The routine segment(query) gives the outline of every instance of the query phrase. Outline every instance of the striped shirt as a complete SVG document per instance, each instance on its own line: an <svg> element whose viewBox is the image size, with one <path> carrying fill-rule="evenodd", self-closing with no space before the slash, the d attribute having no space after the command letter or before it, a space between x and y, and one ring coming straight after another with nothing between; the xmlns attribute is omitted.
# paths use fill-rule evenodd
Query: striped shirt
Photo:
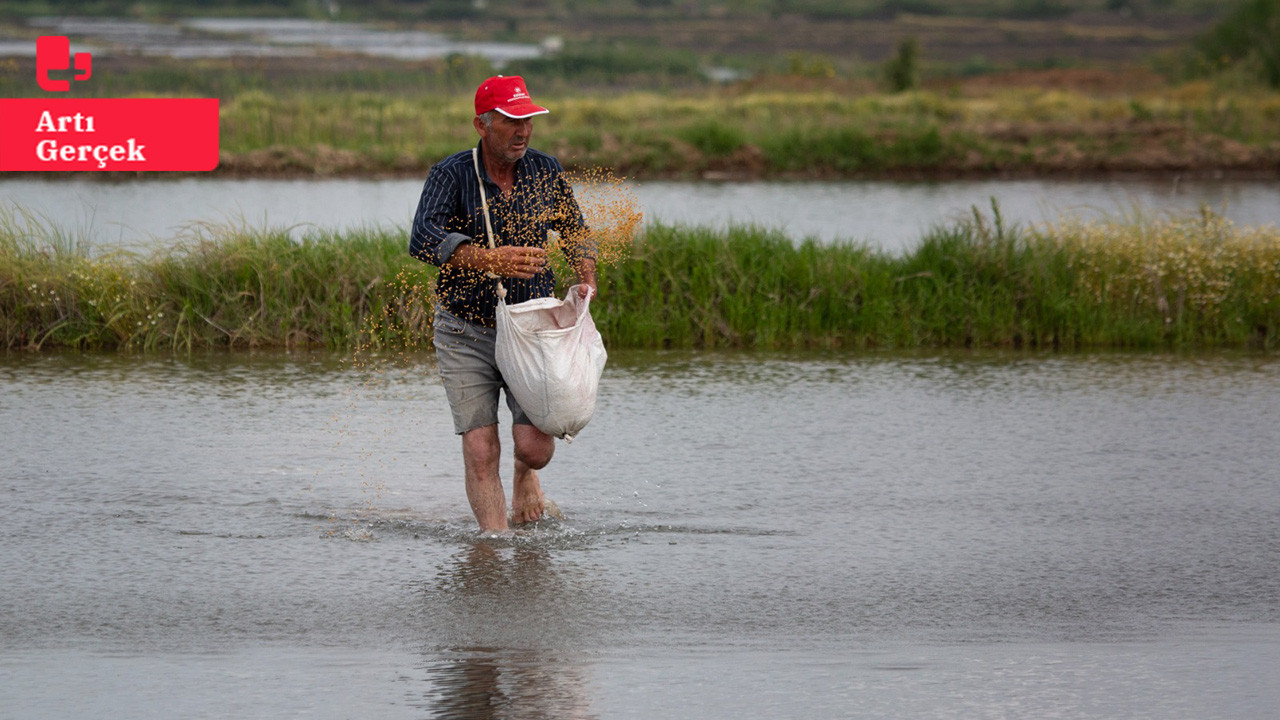
<svg viewBox="0 0 1280 720"><path fill-rule="evenodd" d="M447 264L459 244L468 243L488 247L480 194L470 149L441 160L429 172L416 211L410 235L409 251L412 256L441 268L437 281L437 301L449 312L466 321L492 327L497 300L496 282L480 271ZM595 254L582 245L586 237L584 219L560 163L554 157L530 148L515 165L515 181L511 192L504 195L488 175L481 160L480 169L488 198L496 245L547 246L548 231L554 230L561 237L561 249L573 267L583 258ZM508 304L553 295L555 279L550 266L531 279L502 278Z"/></svg>

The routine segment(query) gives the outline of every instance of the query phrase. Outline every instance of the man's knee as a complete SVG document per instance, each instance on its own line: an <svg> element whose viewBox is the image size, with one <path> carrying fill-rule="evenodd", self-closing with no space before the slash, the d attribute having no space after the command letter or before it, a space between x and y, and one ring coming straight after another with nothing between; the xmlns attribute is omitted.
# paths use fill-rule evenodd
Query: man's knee
<svg viewBox="0 0 1280 720"><path fill-rule="evenodd" d="M553 438L530 425L515 425L513 429L515 459L535 470L541 469L549 463L553 456L555 447Z"/></svg>
<svg viewBox="0 0 1280 720"><path fill-rule="evenodd" d="M464 461L470 464L480 466L496 466L499 461L500 451L501 450L496 425L490 425L466 431L462 436Z"/></svg>
<svg viewBox="0 0 1280 720"><path fill-rule="evenodd" d="M516 459L523 463L533 470L538 470L544 468L550 461L554 452L554 445L545 448L541 447L521 449L517 447L515 454Z"/></svg>

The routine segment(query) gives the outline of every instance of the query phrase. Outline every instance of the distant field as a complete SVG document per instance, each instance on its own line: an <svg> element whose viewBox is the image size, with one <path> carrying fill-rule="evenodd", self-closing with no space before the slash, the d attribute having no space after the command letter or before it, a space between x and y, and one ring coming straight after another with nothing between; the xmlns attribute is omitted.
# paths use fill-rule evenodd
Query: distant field
<svg viewBox="0 0 1280 720"><path fill-rule="evenodd" d="M716 65L749 73L793 71L803 74L853 76L867 73L891 56L901 40L912 36L920 42L923 63L941 73L978 73L1016 68L1092 67L1145 62L1153 56L1181 49L1220 18L1230 4L1205 0L853 0L742 0L723 2L660 0L602 0L590 2L520 2L516 0L341 3L335 19L364 22L392 30L425 29L471 40L539 43L555 37L571 69L573 87L685 82L705 78L698 69ZM0 37L33 35L22 23L27 16L105 13L156 22L179 15L296 13L316 19L331 19L318 2L282 6L276 3L160 2L143 4L105 1L78 3L71 13L60 3L0 1ZM540 64L544 78L557 75L564 69L553 62Z"/></svg>
<svg viewBox="0 0 1280 720"><path fill-rule="evenodd" d="M607 92L533 90L553 113L537 120L533 145L556 154L570 168L604 167L631 178L735 179L1093 175L1104 173L1243 174L1280 177L1280 93L1254 88L1235 88L1202 81L1171 86L1149 71L1051 70L938 80L917 91L887 94L869 80L832 78L826 80L771 76L721 87ZM265 89L186 91L221 98L221 159L217 174L243 176L423 175L439 159L473 143L470 80L453 88L395 91L288 89L277 83Z"/></svg>
<svg viewBox="0 0 1280 720"><path fill-rule="evenodd" d="M747 65L786 63L788 55L797 53L826 58L837 71L851 72L864 63L880 63L891 55L900 40L912 36L919 39L926 63L984 66L1069 66L1141 61L1150 55L1178 48L1212 24L1213 14L1174 13L1136 16L1099 9L1053 17L995 16L984 14L923 14L814 16L798 13L756 16L699 14L689 16L543 19L533 18L517 23L521 33L533 37L561 35L571 42L647 46L694 52L703 57ZM474 38L501 31L503 24L493 19L470 23L467 29Z"/></svg>
<svg viewBox="0 0 1280 720"><path fill-rule="evenodd" d="M1018 74L1013 85L998 84L991 78L971 86L958 84L949 89L886 95L845 81L791 88L747 85L710 92L541 95L554 112L536 123L535 143L578 168L603 166L630 177L810 178L1003 174L1085 174L1102 172L1227 171L1280 173L1280 93L1224 91L1202 83L1135 91L1122 88L1127 81L1093 73ZM251 92L223 104L223 173L421 173L442 156L473 143L468 92L451 97L395 98L380 95L304 93L284 96Z"/></svg>
<svg viewBox="0 0 1280 720"><path fill-rule="evenodd" d="M421 175L440 157L472 142L469 102L476 82L495 72L526 75L535 94L555 110L539 124L535 143L578 168L604 166L631 177L894 177L1151 172L1280 174L1280 94L1234 74L1189 83L1163 72L1220 13L1219 4L1182 0L971 0L946 4L920 0L841 3L823 0L761 0L719 4L657 0L563 3L490 0L487 12L473 12L475 3L367 3L361 20L389 29L420 28L475 39L539 42L554 36L563 41L563 50L499 68L478 56L413 62L325 51L310 56L184 60L113 51L95 57L94 82L75 86L72 95L158 95L219 97L222 103L220 174L280 176L383 174ZM919 42L919 89L894 93L885 83L884 62L908 36ZM33 57L0 58L0 96L36 95ZM0 35L35 38L13 7L38 7L37 3L0 3L0 19L9 18ZM187 12L214 11L219 4L173 4Z"/></svg>

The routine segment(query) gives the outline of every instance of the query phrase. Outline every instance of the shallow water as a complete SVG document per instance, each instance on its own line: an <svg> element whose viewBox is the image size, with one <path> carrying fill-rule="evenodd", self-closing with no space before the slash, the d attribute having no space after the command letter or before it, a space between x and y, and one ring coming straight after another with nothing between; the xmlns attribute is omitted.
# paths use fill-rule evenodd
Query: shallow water
<svg viewBox="0 0 1280 720"><path fill-rule="evenodd" d="M414 30L395 30L357 23L285 18L191 18L168 24L136 20L69 16L31 18L27 25L44 33L75 37L74 51L91 52L95 55L138 54L185 59L248 57L311 57L334 52L411 61L445 58L454 53L484 58L500 69L511 61L538 57L544 53L539 45L520 43L456 41L443 34ZM0 55L29 56L36 54L34 43L13 42L0 44Z"/></svg>
<svg viewBox="0 0 1280 720"><path fill-rule="evenodd" d="M572 445L561 444L543 482L568 517L497 540L477 539L458 477L461 457L429 355L360 368L328 354L215 354L187 357L53 354L0 356L0 503L0 692L10 717L105 717L885 717L1252 718L1268 716L1280 700L1272 679L1280 666L1280 360L1249 354L724 354L615 352L606 373L595 420Z"/></svg>
<svg viewBox="0 0 1280 720"><path fill-rule="evenodd" d="M1057 220L1064 215L1091 218L1124 216L1138 211L1151 216L1194 213L1204 205L1241 225L1280 225L1280 181L1185 181L1171 175L1168 179L1113 181L1009 180L914 183L875 181L815 182L628 182L621 193L602 193L606 203L632 196L647 221L723 228L735 224L752 224L785 232L797 240L811 237L821 242L853 241L898 254L915 247L931 228L971 217L975 207L989 217L993 198L998 203L1006 223L1027 225ZM405 230L411 220L422 186L422 179L236 180L197 179L102 182L82 178L50 180L28 179L0 180L0 211L22 207L99 246L141 248L167 244L189 224L202 222L263 227L293 227L299 236L310 228L343 229L377 227Z"/></svg>

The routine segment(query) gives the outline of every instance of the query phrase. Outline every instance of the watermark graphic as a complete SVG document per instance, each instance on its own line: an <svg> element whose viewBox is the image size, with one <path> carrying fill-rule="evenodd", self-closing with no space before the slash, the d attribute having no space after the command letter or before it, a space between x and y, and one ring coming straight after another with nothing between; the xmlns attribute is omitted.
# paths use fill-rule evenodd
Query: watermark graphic
<svg viewBox="0 0 1280 720"><path fill-rule="evenodd" d="M219 101L215 98L91 98L41 97L37 98L0 99L0 171L209 171L217 167L219 148ZM71 54L69 38L63 36L42 36L37 39L36 84L48 93L68 93L72 82L87 82L93 77L92 54L83 52Z"/></svg>
<svg viewBox="0 0 1280 720"><path fill-rule="evenodd" d="M42 36L37 39L37 82L42 89L51 92L66 92L70 90L70 81L65 79L53 79L49 73L53 70L68 70L70 63L70 42L66 36ZM86 81L92 76L92 58L89 52L77 52L74 56L75 81Z"/></svg>

